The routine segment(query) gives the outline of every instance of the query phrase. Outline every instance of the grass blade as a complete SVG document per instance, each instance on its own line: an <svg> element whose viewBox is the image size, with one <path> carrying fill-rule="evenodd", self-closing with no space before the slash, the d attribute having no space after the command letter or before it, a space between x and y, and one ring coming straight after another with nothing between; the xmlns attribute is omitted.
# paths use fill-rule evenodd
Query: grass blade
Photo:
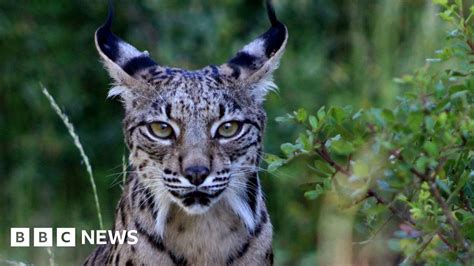
<svg viewBox="0 0 474 266"><path fill-rule="evenodd" d="M86 168L87 173L88 173L93 192L100 229L103 229L103 224L99 201L96 186L95 181L90 163L88 158L84 151L83 147L79 139L79 137L75 132L73 124L70 122L68 117L61 110L57 104L54 99L49 93L47 89L41 84L40 85L42 89L42 92L48 100L51 106L56 113L61 119L66 127L70 135L73 139L75 145L79 151Z"/></svg>

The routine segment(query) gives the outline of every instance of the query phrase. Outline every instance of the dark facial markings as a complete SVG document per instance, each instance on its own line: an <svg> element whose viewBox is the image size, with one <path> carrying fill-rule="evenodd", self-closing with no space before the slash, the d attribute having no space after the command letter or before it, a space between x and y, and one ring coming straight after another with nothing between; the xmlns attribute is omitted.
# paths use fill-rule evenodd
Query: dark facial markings
<svg viewBox="0 0 474 266"><path fill-rule="evenodd" d="M195 205L208 206L217 201L220 195L225 192L235 171L242 172L239 168L243 166L254 165L258 161L256 153L261 149L261 133L265 120L262 107L248 106L246 100L240 100L238 96L219 87L209 88L202 84L196 84L196 79L187 86L178 86L173 89L156 91L155 96L150 96L148 104L143 103L136 105L142 108L135 119L129 112L124 125L127 135L127 142L134 152L137 163L147 158L155 163L137 168L142 172L141 177L159 178L170 195L182 203L182 207L186 208ZM191 186L182 173L183 158L193 157L192 161L199 161L205 157L209 162L209 180L203 180L202 186ZM248 196L247 201L253 213L256 207L256 195L250 191L255 189L255 182L249 174L245 173L248 177L250 184L245 185ZM180 133L168 138L159 138L167 135L168 126L170 122ZM146 200L142 198L140 206L146 206ZM253 167L243 167L246 172ZM151 127L151 123L158 123L153 125L156 132ZM189 82L193 77L186 77ZM216 159L209 159L212 155ZM144 152L137 153L138 149Z"/></svg>

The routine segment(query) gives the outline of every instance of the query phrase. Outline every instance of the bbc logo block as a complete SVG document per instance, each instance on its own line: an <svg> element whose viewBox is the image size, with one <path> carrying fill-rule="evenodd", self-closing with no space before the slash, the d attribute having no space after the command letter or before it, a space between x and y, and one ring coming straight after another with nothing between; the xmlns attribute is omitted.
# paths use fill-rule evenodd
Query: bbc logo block
<svg viewBox="0 0 474 266"><path fill-rule="evenodd" d="M76 241L75 228L57 228L56 233L56 246L59 247L75 247L76 245Z"/></svg>
<svg viewBox="0 0 474 266"><path fill-rule="evenodd" d="M11 228L11 247L29 247L30 243L30 229L28 228Z"/></svg>
<svg viewBox="0 0 474 266"><path fill-rule="evenodd" d="M11 228L11 247L29 247L31 242L30 241L30 235L32 232L33 247L53 247L54 239L57 247L74 247L76 244L76 232L75 228L57 228L55 234L53 234L53 228L33 228L32 230L29 228Z"/></svg>
<svg viewBox="0 0 474 266"><path fill-rule="evenodd" d="M52 247L53 241L53 232L52 228L34 228L33 231L33 245L36 247Z"/></svg>

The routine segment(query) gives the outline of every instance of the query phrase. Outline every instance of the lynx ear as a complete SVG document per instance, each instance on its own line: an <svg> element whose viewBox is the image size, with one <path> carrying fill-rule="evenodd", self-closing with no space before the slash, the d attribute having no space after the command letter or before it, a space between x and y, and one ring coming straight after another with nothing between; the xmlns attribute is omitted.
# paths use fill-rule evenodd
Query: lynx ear
<svg viewBox="0 0 474 266"><path fill-rule="evenodd" d="M252 96L258 101L262 102L267 92L276 87L272 79L272 72L278 67L280 59L284 51L288 37L287 27L277 19L271 0L267 0L266 5L268 16L271 23L271 28L261 35L256 39L242 48L230 61L220 67L221 73L229 75L237 81L251 89Z"/></svg>
<svg viewBox="0 0 474 266"><path fill-rule="evenodd" d="M95 45L103 61L105 67L108 71L110 75L118 85L132 88L146 85L146 81L140 77L139 73L147 69L158 66L153 59L151 59L146 51L141 52L131 45L122 40L111 32L111 27L113 16L112 0L109 3L109 12L108 17L104 25L97 29L95 33ZM110 92L116 95L121 93L119 92Z"/></svg>

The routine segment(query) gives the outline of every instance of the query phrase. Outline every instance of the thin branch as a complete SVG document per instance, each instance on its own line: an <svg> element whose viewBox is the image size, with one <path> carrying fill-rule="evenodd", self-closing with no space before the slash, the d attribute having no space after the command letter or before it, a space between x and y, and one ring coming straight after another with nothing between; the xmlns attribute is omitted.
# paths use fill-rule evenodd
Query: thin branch
<svg viewBox="0 0 474 266"><path fill-rule="evenodd" d="M460 229L458 224L454 218L450 209L448 205L442 196L435 181L438 173L443 167L446 161L446 158L441 158L440 161L434 170L430 173L421 173L414 168L410 168L411 172L423 181L427 182L429 185L430 191L433 196L442 209L443 212L446 217L447 221L451 227L453 232L453 236L460 245L462 250L466 250L467 246L465 240L460 233ZM392 154L402 162L407 163L399 152L393 152ZM451 246L448 241L443 241L449 246Z"/></svg>
<svg viewBox="0 0 474 266"><path fill-rule="evenodd" d="M340 172L346 175L346 176L350 176L351 175L350 171L348 171L338 164L331 158L329 153L323 142L321 145L316 151L323 159L333 167L335 168L337 172Z"/></svg>
<svg viewBox="0 0 474 266"><path fill-rule="evenodd" d="M403 163L407 163L403 156L401 154L401 149L398 149L391 152L390 151L390 155L394 156L396 158ZM426 178L425 174L421 173L417 170L414 168L410 168L410 172L411 172L421 179L421 180L426 181L427 176Z"/></svg>
<svg viewBox="0 0 474 266"><path fill-rule="evenodd" d="M467 199L463 190L460 191L460 196L463 204L467 211L468 210L470 212L474 212L474 210L471 205L470 201Z"/></svg>
<svg viewBox="0 0 474 266"><path fill-rule="evenodd" d="M441 232L437 232L437 236L444 242L451 251L455 252L455 248L453 247L451 243L449 243L449 242Z"/></svg>
<svg viewBox="0 0 474 266"><path fill-rule="evenodd" d="M441 207L445 216L446 216L448 224L449 223L450 224L453 231L454 237L459 243L461 246L461 250L466 250L467 246L465 242L465 239L461 235L459 226L452 215L452 213L449 208L449 207L444 199L441 195L437 186L436 183L431 181L430 184L430 190L433 195L435 199Z"/></svg>
<svg viewBox="0 0 474 266"><path fill-rule="evenodd" d="M428 182L430 185L430 190L433 195L438 203L441 207L446 217L448 222L451 226L453 230L454 238L458 241L461 246L462 251L467 249L467 245L465 241L460 232L460 228L458 223L454 218L450 209L444 198L442 197L440 192L436 183L436 177L438 173L444 166L447 160L446 158L441 158L440 161L432 173L428 177Z"/></svg>
<svg viewBox="0 0 474 266"><path fill-rule="evenodd" d="M398 217L403 220L405 220L409 223L414 226L416 226L416 224L410 216L405 215L405 213L401 213L399 210L392 206L392 204L387 203L384 199L373 190L371 189L370 188L367 192L367 196L369 197L373 197L377 202L379 204L386 205L392 213Z"/></svg>
<svg viewBox="0 0 474 266"><path fill-rule="evenodd" d="M350 170L352 158L353 155L351 153L348 158L346 168L345 167L346 171L348 171L349 173Z"/></svg>
<svg viewBox="0 0 474 266"><path fill-rule="evenodd" d="M398 210L390 204L388 204L374 189L369 189L365 197L358 201L359 203L366 199L371 197L375 198L378 204L386 205L392 213L401 219L406 221L415 226L415 222L410 217L403 214ZM323 142L320 147L316 149L316 153L321 156L321 158L331 165L336 169L335 175L338 171L339 172L349 177L352 175L349 169L346 169L333 160Z"/></svg>
<svg viewBox="0 0 474 266"><path fill-rule="evenodd" d="M429 236L427 240L424 241L419 249L418 249L413 258L413 262L417 262L416 261L419 257L424 251L426 249L433 239L435 234L433 232L433 234ZM404 261L410 261L411 259L410 257L406 257L408 258Z"/></svg>
<svg viewBox="0 0 474 266"><path fill-rule="evenodd" d="M358 242L354 242L351 244L356 245L362 245L370 242L373 241L378 234L390 221L390 220L396 215L392 213L381 225L379 228L374 231L368 239L363 241Z"/></svg>
<svg viewBox="0 0 474 266"><path fill-rule="evenodd" d="M463 28L464 34L465 34L467 39L466 42L469 47L471 51L469 52L472 54L474 54L474 42L469 38L471 37L469 32L468 29L469 27L467 19L464 18L464 8L461 2L461 4L459 7L460 19L461 19L463 24Z"/></svg>

